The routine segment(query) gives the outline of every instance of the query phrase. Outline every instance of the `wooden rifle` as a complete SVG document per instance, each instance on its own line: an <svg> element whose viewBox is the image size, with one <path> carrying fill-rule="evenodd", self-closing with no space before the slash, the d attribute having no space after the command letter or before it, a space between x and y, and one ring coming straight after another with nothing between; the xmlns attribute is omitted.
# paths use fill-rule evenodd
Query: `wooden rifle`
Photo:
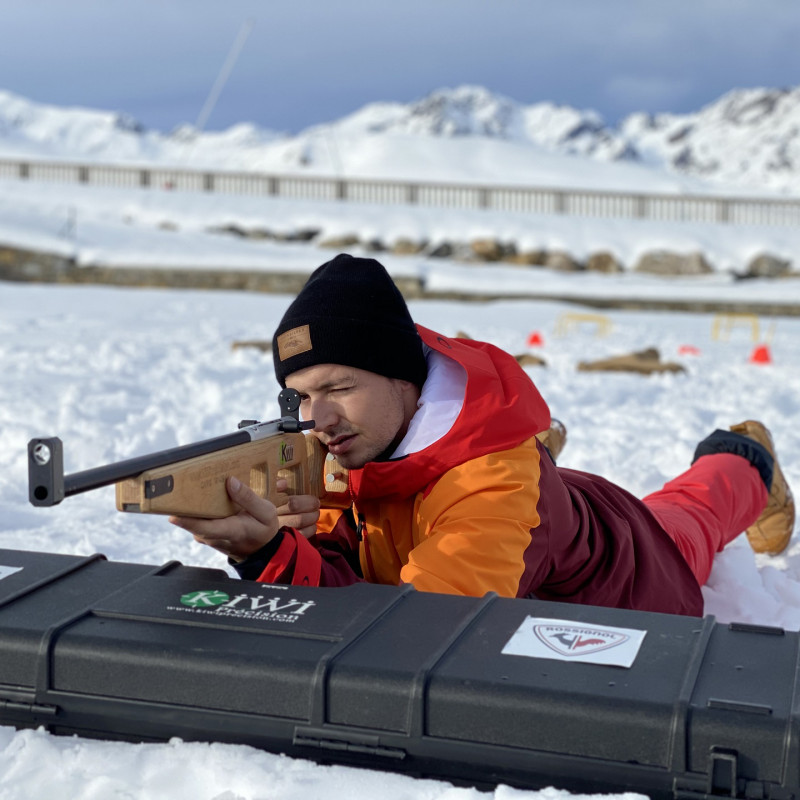
<svg viewBox="0 0 800 800"><path fill-rule="evenodd" d="M67 475L63 468L63 442L57 437L37 437L28 443L29 499L34 506L52 506L73 495L116 483L116 508L121 511L220 519L234 514L240 509L229 498L226 488L227 477L234 476L277 506L283 505L290 494L314 494L328 507L347 507L350 503L346 472L314 437L302 432L314 427L314 421L300 422L299 417L300 396L294 389L284 389L279 396L282 417L268 422L242 421L237 432ZM276 485L279 478L288 482L286 491L278 493Z"/></svg>

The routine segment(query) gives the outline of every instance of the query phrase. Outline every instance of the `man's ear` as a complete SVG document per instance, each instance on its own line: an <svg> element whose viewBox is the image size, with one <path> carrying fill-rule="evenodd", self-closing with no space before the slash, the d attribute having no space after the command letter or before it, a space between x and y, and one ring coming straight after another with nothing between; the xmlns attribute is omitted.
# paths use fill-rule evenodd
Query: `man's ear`
<svg viewBox="0 0 800 800"><path fill-rule="evenodd" d="M417 385L409 381L403 379L399 379L395 378L394 380L395 384L403 394L414 393L419 394L420 390Z"/></svg>
<svg viewBox="0 0 800 800"><path fill-rule="evenodd" d="M414 383L403 379L394 379L396 386L400 392L405 407L412 415L416 410L421 392L420 388Z"/></svg>

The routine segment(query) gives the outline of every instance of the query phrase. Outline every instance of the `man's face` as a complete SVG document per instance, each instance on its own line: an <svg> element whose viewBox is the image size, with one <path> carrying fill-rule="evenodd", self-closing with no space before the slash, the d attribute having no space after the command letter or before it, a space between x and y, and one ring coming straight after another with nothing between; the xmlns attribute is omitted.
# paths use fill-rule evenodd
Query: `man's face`
<svg viewBox="0 0 800 800"><path fill-rule="evenodd" d="M342 466L348 469L362 468L367 462L388 456L405 435L418 398L418 389L407 381L392 379L353 367L330 364L321 364L302 369L288 376L286 380L287 387L298 391L301 401L300 411L303 419L316 421L313 432Z"/></svg>

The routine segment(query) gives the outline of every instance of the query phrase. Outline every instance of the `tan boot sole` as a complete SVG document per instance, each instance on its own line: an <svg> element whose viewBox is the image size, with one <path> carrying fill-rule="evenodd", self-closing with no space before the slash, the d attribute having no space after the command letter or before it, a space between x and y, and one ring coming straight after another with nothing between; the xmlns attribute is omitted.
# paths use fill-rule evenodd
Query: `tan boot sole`
<svg viewBox="0 0 800 800"><path fill-rule="evenodd" d="M746 534L750 545L754 552L775 555L782 553L788 545L793 533L795 521L795 509L794 498L778 462L772 438L768 430L760 422L750 420L730 427L730 431L746 436L763 445L773 457L774 463L772 484L767 505L755 523L747 529Z"/></svg>

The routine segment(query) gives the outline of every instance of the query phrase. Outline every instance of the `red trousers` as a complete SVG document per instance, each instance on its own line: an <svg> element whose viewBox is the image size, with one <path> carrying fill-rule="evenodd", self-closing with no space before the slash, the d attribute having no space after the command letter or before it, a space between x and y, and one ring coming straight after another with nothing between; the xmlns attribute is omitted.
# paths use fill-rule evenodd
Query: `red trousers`
<svg viewBox="0 0 800 800"><path fill-rule="evenodd" d="M758 470L745 458L727 452L701 456L687 471L665 484L663 488L642 499L677 546L692 570L699 584L704 585L710 573L714 555L756 521L768 502L768 492Z"/></svg>

